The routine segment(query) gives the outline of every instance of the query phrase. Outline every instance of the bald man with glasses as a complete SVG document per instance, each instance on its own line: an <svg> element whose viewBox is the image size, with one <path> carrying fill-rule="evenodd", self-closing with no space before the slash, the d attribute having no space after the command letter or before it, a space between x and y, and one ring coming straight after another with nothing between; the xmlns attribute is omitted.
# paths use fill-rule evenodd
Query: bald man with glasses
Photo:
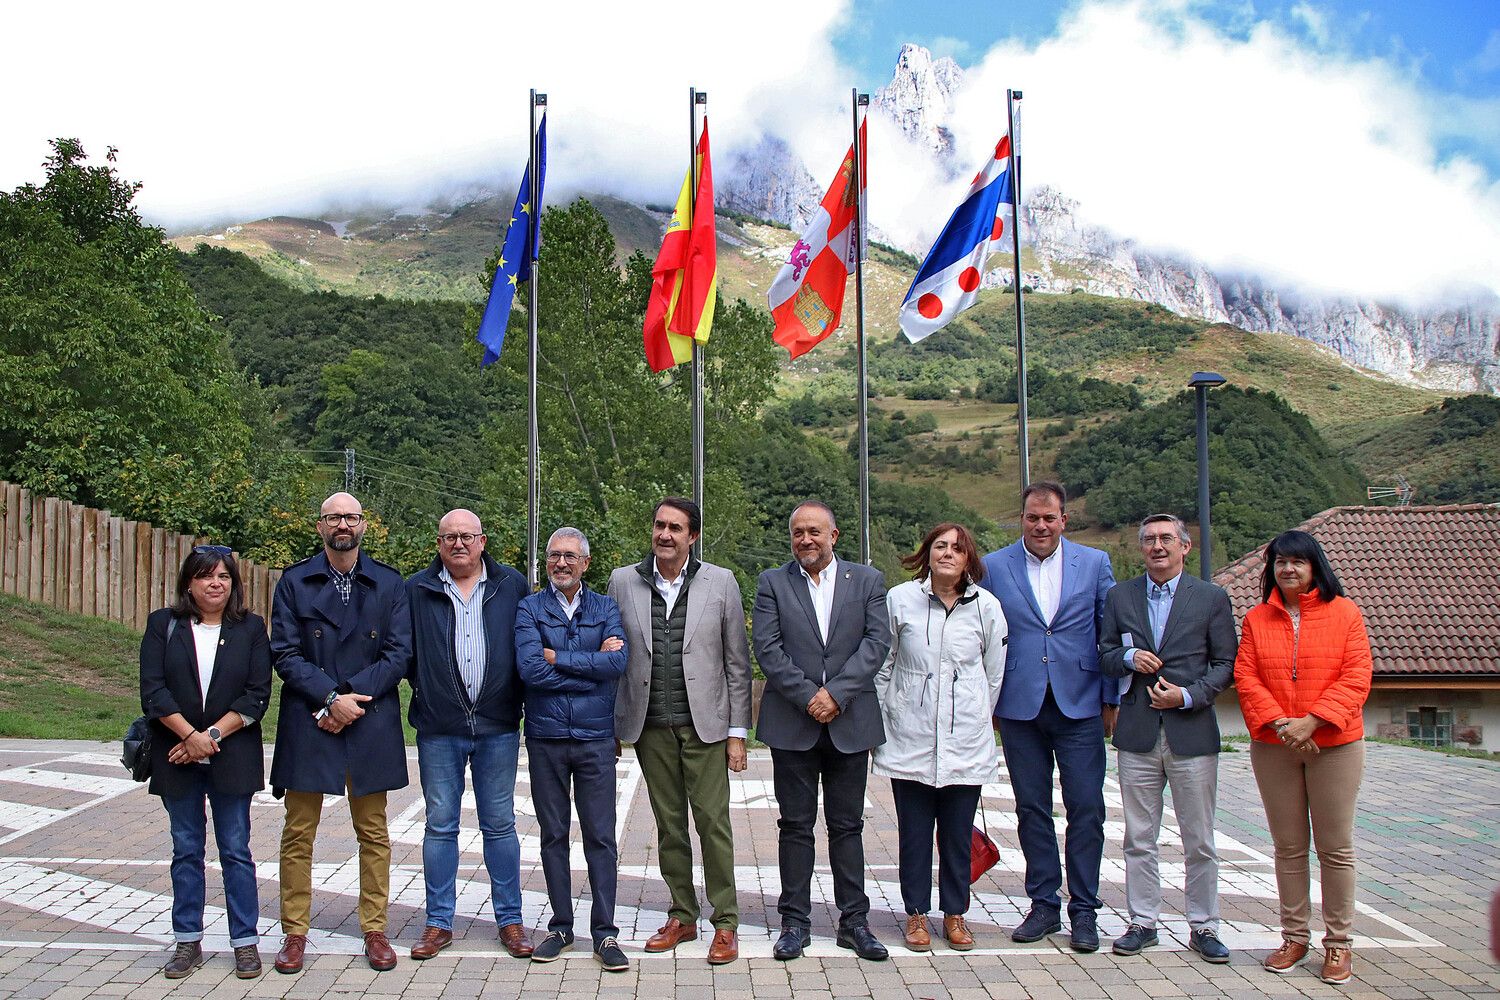
<svg viewBox="0 0 1500 1000"><path fill-rule="evenodd" d="M273 600L271 646L274 667L282 680L276 744L270 778L274 794L285 797L286 818L281 843L281 921L285 938L274 967L287 975L301 971L311 922L313 849L325 795L346 795L359 845L359 919L369 965L378 972L393 969L398 961L386 935L390 886L390 844L386 813L387 792L409 784L397 688L410 662L412 641L408 599L400 573L359 551L366 525L363 508L354 496L340 491L323 502L316 524L324 550L284 571Z"/></svg>
<svg viewBox="0 0 1500 1000"><path fill-rule="evenodd" d="M522 922L519 841L515 827L513 801L519 754L522 689L513 654L516 607L529 592L523 575L489 556L481 520L473 511L458 509L448 512L437 525L437 557L405 583L412 613L414 655L407 675L413 691L408 719L417 732L418 763L425 806L423 864L426 898L426 924L419 941L411 949L412 958L425 961L453 943L461 811L467 776L471 776L494 917L502 945L513 958L528 958L533 950Z"/></svg>

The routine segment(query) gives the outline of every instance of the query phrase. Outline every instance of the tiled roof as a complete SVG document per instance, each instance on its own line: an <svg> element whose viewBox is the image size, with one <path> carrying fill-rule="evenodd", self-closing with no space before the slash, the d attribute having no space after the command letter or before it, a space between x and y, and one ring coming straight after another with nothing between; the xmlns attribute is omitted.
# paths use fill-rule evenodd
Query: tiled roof
<svg viewBox="0 0 1500 1000"><path fill-rule="evenodd" d="M1318 539L1348 595L1362 610L1370 637L1376 676L1427 675L1500 676L1500 505L1470 504L1466 505L1394 507L1351 506L1328 509L1298 526ZM1217 571L1213 580L1229 591L1237 622L1259 601L1263 551L1259 548Z"/></svg>

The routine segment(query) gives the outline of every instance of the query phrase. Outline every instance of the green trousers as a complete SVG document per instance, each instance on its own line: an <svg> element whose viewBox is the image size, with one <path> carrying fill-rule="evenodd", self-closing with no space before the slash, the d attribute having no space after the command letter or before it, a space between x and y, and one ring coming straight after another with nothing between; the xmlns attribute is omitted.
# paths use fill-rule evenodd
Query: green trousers
<svg viewBox="0 0 1500 1000"><path fill-rule="evenodd" d="M691 927L697 924L700 911L693 871L693 859L688 827L690 808L703 856L704 883L715 929L737 930L739 916L735 884L733 835L729 809L729 785L726 741L705 744L690 727L646 727L635 744L658 832L659 868L671 894L670 916Z"/></svg>

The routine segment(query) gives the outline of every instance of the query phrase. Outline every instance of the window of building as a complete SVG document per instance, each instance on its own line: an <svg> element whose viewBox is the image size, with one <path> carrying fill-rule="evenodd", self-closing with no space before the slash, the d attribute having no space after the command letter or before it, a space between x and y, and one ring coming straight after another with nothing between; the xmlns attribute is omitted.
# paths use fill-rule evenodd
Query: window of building
<svg viewBox="0 0 1500 1000"><path fill-rule="evenodd" d="M1451 746L1453 729L1453 709L1440 709L1433 706L1406 710L1406 722L1409 740L1429 746Z"/></svg>

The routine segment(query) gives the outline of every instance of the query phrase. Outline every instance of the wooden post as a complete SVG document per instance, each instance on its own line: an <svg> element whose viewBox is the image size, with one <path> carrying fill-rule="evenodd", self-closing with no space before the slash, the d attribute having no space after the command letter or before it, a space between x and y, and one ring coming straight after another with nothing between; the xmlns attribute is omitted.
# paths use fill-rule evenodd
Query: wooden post
<svg viewBox="0 0 1500 1000"><path fill-rule="evenodd" d="M39 603L43 601L43 539L45 516L44 503L27 491L30 523L27 580L27 596L29 600Z"/></svg>
<svg viewBox="0 0 1500 1000"><path fill-rule="evenodd" d="M127 519L121 521L120 554L120 621L131 626L136 625L136 522Z"/></svg>
<svg viewBox="0 0 1500 1000"><path fill-rule="evenodd" d="M126 605L123 601L122 547L124 534L121 517L111 515L108 520L106 580L104 587L109 596L108 618L118 622L124 622Z"/></svg>
<svg viewBox="0 0 1500 1000"><path fill-rule="evenodd" d="M67 503L68 515L68 558L67 611L76 614L82 613L83 599L83 555L84 551L83 536L83 522L84 508L78 504Z"/></svg>
<svg viewBox="0 0 1500 1000"><path fill-rule="evenodd" d="M34 517L34 506L29 490L22 488L17 490L18 527L15 594L29 599L31 587L31 541Z"/></svg>
<svg viewBox="0 0 1500 1000"><path fill-rule="evenodd" d="M44 511L42 548L43 554L41 570L43 585L41 602L54 607L58 607L58 573L64 562L59 556L59 543L61 539L59 511L60 501L52 497L48 497L43 500Z"/></svg>
<svg viewBox="0 0 1500 1000"><path fill-rule="evenodd" d="M3 513L0 513L0 553L0 590L8 594L16 593L16 569L20 535L19 487L9 483L4 483L2 492Z"/></svg>
<svg viewBox="0 0 1500 1000"><path fill-rule="evenodd" d="M144 629L147 618L151 610L151 582L153 578L152 560L153 548L153 532L149 524L142 522L136 522L134 530L135 538L135 617L134 625L138 629Z"/></svg>
<svg viewBox="0 0 1500 1000"><path fill-rule="evenodd" d="M79 588L80 592L79 613L89 616L95 616L97 612L96 567L97 561L98 525L98 511L81 507L79 511L82 528L79 541L80 553L80 571Z"/></svg>

